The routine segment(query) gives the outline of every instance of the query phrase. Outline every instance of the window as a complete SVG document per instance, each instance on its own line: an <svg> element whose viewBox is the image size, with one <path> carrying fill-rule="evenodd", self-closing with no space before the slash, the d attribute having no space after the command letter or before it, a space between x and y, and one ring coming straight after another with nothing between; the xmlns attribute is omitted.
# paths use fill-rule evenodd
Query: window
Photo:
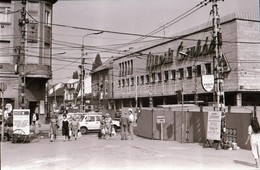
<svg viewBox="0 0 260 170"><path fill-rule="evenodd" d="M11 20L10 7L0 7L0 23L4 23L2 24L7 23L11 23Z"/></svg>
<svg viewBox="0 0 260 170"><path fill-rule="evenodd" d="M126 81L126 86L128 87L130 85L129 82L129 78L127 78Z"/></svg>
<svg viewBox="0 0 260 170"><path fill-rule="evenodd" d="M192 78L192 67L187 67L187 78Z"/></svg>
<svg viewBox="0 0 260 170"><path fill-rule="evenodd" d="M0 63L8 63L10 64L11 63L10 48L11 50L10 46L10 42L8 41L0 41L0 50L1 48L0 53Z"/></svg>
<svg viewBox="0 0 260 170"><path fill-rule="evenodd" d="M211 68L211 64L210 63L206 63L205 66L205 74L207 75L212 74Z"/></svg>
<svg viewBox="0 0 260 170"><path fill-rule="evenodd" d="M121 86L121 80L118 80L118 88L122 87Z"/></svg>
<svg viewBox="0 0 260 170"><path fill-rule="evenodd" d="M45 24L49 26L51 25L51 15L49 11L45 11Z"/></svg>
<svg viewBox="0 0 260 170"><path fill-rule="evenodd" d="M134 77L132 77L131 80L131 86L134 86Z"/></svg>
<svg viewBox="0 0 260 170"><path fill-rule="evenodd" d="M119 68L120 72L119 70L119 76L122 76L122 67L120 62L119 64Z"/></svg>
<svg viewBox="0 0 260 170"><path fill-rule="evenodd" d="M144 76L139 77L141 78L141 83L143 86L144 82Z"/></svg>
<svg viewBox="0 0 260 170"><path fill-rule="evenodd" d="M164 71L164 80L165 82L168 81L169 77L169 72L168 71Z"/></svg>
<svg viewBox="0 0 260 170"><path fill-rule="evenodd" d="M159 73L157 73L158 81L158 82L162 82L162 76L161 72Z"/></svg>
<svg viewBox="0 0 260 170"><path fill-rule="evenodd" d="M181 67L178 71L179 75L178 73L179 77L179 79L183 79L184 77L184 69L182 68Z"/></svg>
<svg viewBox="0 0 260 170"><path fill-rule="evenodd" d="M176 79L176 70L172 70L171 73L171 79L174 80Z"/></svg>
<svg viewBox="0 0 260 170"><path fill-rule="evenodd" d="M140 77L137 76L136 79L137 77L137 85L141 84L140 83Z"/></svg>
<svg viewBox="0 0 260 170"><path fill-rule="evenodd" d="M125 87L125 79L123 79L122 82L122 87Z"/></svg>
<svg viewBox="0 0 260 170"><path fill-rule="evenodd" d="M147 75L146 76L146 84L149 84L150 82L150 78L149 74Z"/></svg>
<svg viewBox="0 0 260 170"><path fill-rule="evenodd" d="M152 73L151 78L151 83L155 83L155 73Z"/></svg>
<svg viewBox="0 0 260 170"><path fill-rule="evenodd" d="M195 72L196 70L196 76L199 77L201 76L201 65L198 65L194 68L196 68Z"/></svg>

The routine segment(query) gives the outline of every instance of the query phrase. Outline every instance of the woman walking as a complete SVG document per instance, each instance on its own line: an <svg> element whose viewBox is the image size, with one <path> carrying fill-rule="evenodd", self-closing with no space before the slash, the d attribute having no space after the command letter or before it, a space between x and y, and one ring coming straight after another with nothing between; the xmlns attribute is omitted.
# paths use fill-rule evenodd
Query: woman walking
<svg viewBox="0 0 260 170"><path fill-rule="evenodd" d="M251 123L249 127L248 128L248 137L245 143L245 145L247 145L250 139L251 146L252 152L252 153L254 157L257 169L259 166L259 164L258 159L260 155L260 128L259 123L257 119L257 117L252 117L251 119Z"/></svg>
<svg viewBox="0 0 260 170"><path fill-rule="evenodd" d="M72 118L71 125L72 136L76 137L75 138L76 141L78 136L78 131L80 128L79 123L75 116Z"/></svg>
<svg viewBox="0 0 260 170"><path fill-rule="evenodd" d="M67 115L65 114L63 114L62 127L62 134L64 138L63 141L66 142L64 141L69 140L69 122L67 118Z"/></svg>
<svg viewBox="0 0 260 170"><path fill-rule="evenodd" d="M53 114L51 118L50 127L50 134L51 140L49 141L53 142L55 139L56 141L57 133L59 126L58 121L56 115Z"/></svg>

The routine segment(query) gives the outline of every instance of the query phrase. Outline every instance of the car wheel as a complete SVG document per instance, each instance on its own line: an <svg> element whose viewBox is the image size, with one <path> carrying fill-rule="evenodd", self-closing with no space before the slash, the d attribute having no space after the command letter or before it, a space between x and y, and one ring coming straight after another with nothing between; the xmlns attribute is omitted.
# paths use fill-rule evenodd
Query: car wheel
<svg viewBox="0 0 260 170"><path fill-rule="evenodd" d="M87 134L88 133L88 129L85 127L81 127L80 130L82 134Z"/></svg>

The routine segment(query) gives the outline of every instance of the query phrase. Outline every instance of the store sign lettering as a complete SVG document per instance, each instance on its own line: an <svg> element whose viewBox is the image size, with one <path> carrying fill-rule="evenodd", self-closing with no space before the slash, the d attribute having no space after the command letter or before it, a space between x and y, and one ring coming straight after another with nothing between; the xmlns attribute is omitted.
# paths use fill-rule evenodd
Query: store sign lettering
<svg viewBox="0 0 260 170"><path fill-rule="evenodd" d="M189 59L207 55L214 54L215 50L215 44L213 40L210 41L210 44L207 36L203 45L201 40L198 40L196 46L193 46L188 48L184 48L184 46L183 42L181 42L177 49L176 54L176 59L179 61L187 60ZM166 64L173 63L173 58L174 50L173 50L169 48L168 51L161 55L155 55L150 52L149 53L147 56L147 68L152 68L156 66L160 66Z"/></svg>

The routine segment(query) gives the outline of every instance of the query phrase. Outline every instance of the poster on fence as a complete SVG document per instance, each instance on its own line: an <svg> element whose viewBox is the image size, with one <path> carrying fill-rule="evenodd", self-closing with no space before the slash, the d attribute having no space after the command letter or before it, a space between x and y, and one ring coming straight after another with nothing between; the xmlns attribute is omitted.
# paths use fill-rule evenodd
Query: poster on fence
<svg viewBox="0 0 260 170"><path fill-rule="evenodd" d="M209 111L208 113L208 117L207 134L207 139L212 140L220 140L221 130L221 111Z"/></svg>
<svg viewBox="0 0 260 170"><path fill-rule="evenodd" d="M13 112L13 131L17 130L21 130L26 134L24 135L29 135L30 131L30 110L28 109L14 109Z"/></svg>

